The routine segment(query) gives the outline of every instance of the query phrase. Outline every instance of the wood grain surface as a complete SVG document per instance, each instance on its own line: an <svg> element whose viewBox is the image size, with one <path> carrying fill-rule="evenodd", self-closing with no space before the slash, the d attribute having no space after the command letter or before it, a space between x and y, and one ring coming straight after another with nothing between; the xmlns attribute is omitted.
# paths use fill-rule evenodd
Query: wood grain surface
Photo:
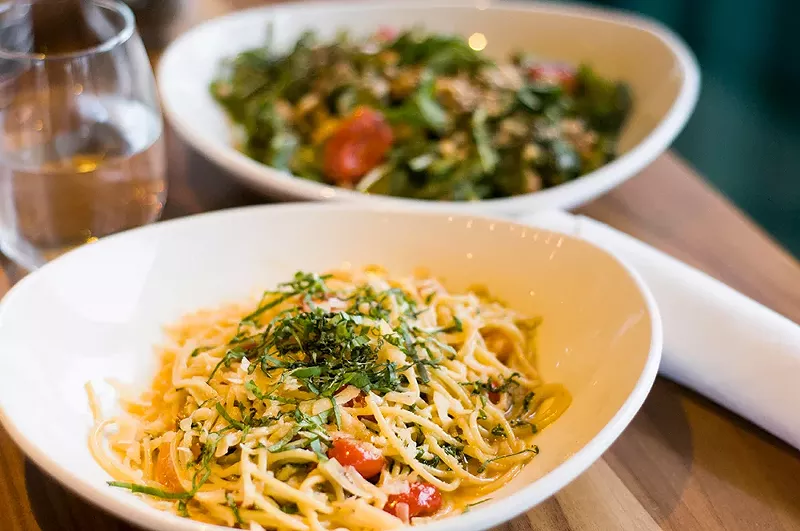
<svg viewBox="0 0 800 531"><path fill-rule="evenodd" d="M627 430L596 464L558 494L525 515L502 526L509 531L658 530L800 530L800 453L732 414L680 386L659 378L643 407ZM795 321L800 323L800 265L675 156L666 154L633 179L580 211L626 232L701 269ZM109 531L134 529L67 491L26 459L0 427L0 531ZM167 128L170 194L164 217L176 217L198 212L265 202L262 197L244 188L184 144ZM153 59L157 60L160 45L200 21L258 1L185 0L174 20L147 22L163 26L145 28ZM2 258L0 273L0 296L19 278L21 272Z"/></svg>

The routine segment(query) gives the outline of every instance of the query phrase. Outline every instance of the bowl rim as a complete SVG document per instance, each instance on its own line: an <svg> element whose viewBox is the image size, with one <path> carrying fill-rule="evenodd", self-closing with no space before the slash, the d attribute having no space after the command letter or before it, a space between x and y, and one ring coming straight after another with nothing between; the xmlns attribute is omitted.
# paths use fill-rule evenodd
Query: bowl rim
<svg viewBox="0 0 800 531"><path fill-rule="evenodd" d="M327 1L317 0L252 7L208 20L183 33L170 44L161 56L156 71L157 85L165 114L175 131L206 158L233 173L235 177L250 187L268 195L278 195L300 199L341 201L355 203L373 203L388 206L409 206L426 210L484 212L520 212L535 198L537 202L545 202L554 196L561 199L548 205L569 210L624 182L646 166L667 149L689 119L696 105L700 93L701 74L694 54L678 35L661 23L649 18L622 10L602 8L580 4L556 4L546 1L494 0L407 0L400 5L388 0L377 0L367 3L362 0ZM576 18L593 19L642 30L658 38L675 57L683 80L677 96L663 118L644 138L625 153L594 171L560 185L521 195L470 202L426 200L367 194L301 178L251 159L228 143L223 144L205 137L170 104L175 96L164 81L170 77L170 65L177 61L184 42L216 25L251 17L320 11L434 9L462 9L493 10L512 14L517 12L562 14ZM585 188L594 190L600 193L586 193ZM571 194L576 188L584 194Z"/></svg>
<svg viewBox="0 0 800 531"><path fill-rule="evenodd" d="M426 531L480 531L505 522L534 507L562 489L598 459L620 435L640 409L654 382L659 367L663 345L663 327L657 303L646 283L634 269L613 253L580 237L548 229L541 229L593 247L616 261L628 275L643 298L650 322L650 343L646 360L632 390L614 416L579 450L543 476L510 495L471 510L468 516L464 514L445 518L413 528ZM0 406L0 423L14 442L34 463L64 486L90 503L140 527L157 530L199 531L224 530L229 527L206 524L167 513L146 505L128 493L112 491L71 472L41 450L23 431L19 430L11 417ZM367 215L383 215L473 219L524 228L533 226L487 216L453 213L449 216L443 213L365 205L326 203L295 203L272 205L256 205L203 213L165 221L115 234L92 244L74 249L19 280L0 301L0 338L7 313L17 298L24 296L29 286L47 274L52 265L87 252L89 248L126 238L131 234L154 232L204 220L234 216L258 216L268 212L313 214L317 212L338 211L357 212ZM539 487L547 478L547 488Z"/></svg>

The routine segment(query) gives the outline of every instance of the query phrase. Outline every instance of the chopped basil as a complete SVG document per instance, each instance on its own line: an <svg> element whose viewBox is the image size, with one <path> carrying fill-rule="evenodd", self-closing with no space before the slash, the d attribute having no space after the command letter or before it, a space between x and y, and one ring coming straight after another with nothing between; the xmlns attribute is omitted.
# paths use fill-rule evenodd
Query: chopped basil
<svg viewBox="0 0 800 531"><path fill-rule="evenodd" d="M526 449L510 454L504 455L497 457L489 459L484 462L478 467L477 472L482 474L486 469L490 463L500 460L519 455L526 453L531 453L536 456L539 452L539 447L534 445L532 448Z"/></svg>
<svg viewBox="0 0 800 531"><path fill-rule="evenodd" d="M469 512L472 508L486 502L490 501L493 498L487 498L482 500L468 504L463 508L462 514Z"/></svg>
<svg viewBox="0 0 800 531"><path fill-rule="evenodd" d="M239 507L230 493L226 493L226 501L228 506L231 510L234 516L235 523L241 526L245 525L245 523L241 516L239 512Z"/></svg>
<svg viewBox="0 0 800 531"><path fill-rule="evenodd" d="M127 489L134 493L146 494L151 496L169 500L186 500L192 497L193 493L185 492L177 493L165 491L161 489L151 487L132 483L115 481L112 481L107 483L110 486Z"/></svg>

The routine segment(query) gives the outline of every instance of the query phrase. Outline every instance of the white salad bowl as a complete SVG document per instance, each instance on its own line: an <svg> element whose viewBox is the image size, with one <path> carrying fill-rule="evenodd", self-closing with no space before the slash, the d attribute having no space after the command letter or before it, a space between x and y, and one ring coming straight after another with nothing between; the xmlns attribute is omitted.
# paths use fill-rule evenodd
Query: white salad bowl
<svg viewBox="0 0 800 531"><path fill-rule="evenodd" d="M296 270L319 271L343 266L383 265L393 274L408 274L422 266L455 291L481 284L513 308L543 318L537 345L537 364L544 380L564 384L574 399L566 413L536 437L540 452L511 483L463 516L448 517L422 527L430 531L475 531L490 528L527 510L557 492L598 459L625 428L644 401L656 376L662 348L661 322L653 298L637 274L608 253L584 241L549 231L486 218L416 211L409 212L330 204L308 204L253 207L200 215L125 232L72 251L21 280L0 303L0 421L19 446L44 470L86 499L123 518L149 529L199 531L215 528L157 510L129 492L107 486L110 477L91 457L87 441L93 422L84 386L91 381L105 416L114 413L117 396L108 378L145 390L157 366L153 346L162 339L161 329L187 312L245 298L290 277Z"/></svg>
<svg viewBox="0 0 800 531"><path fill-rule="evenodd" d="M278 5L241 11L202 24L175 40L162 56L157 75L165 112L175 129L202 154L221 166L242 182L275 198L310 200L334 200L502 215L507 216L548 208L573 208L601 195L637 173L668 148L693 111L699 91L700 75L694 56L678 37L657 23L639 17L601 9L532 2L452 2L411 0L402 2L327 2ZM291 176L247 157L235 148L235 132L221 107L213 100L208 86L218 73L220 62L242 51L264 45L270 24L276 49L289 49L304 30L316 30L322 38L332 38L339 29L347 29L354 35L370 34L381 26L403 28L419 26L431 31L467 36L482 32L486 39L485 54L502 61L513 51L527 51L546 59L576 64L588 63L605 77L627 81L633 91L634 109L620 138L620 157L595 171L556 187L514 197L473 202L427 201L365 194Z"/></svg>

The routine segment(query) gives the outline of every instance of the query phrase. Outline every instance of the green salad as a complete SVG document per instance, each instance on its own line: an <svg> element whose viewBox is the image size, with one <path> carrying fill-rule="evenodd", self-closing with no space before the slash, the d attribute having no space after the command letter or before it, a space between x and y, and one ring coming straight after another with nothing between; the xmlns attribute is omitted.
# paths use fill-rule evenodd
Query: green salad
<svg viewBox="0 0 800 531"><path fill-rule="evenodd" d="M244 135L240 148L251 158L303 178L375 194L432 200L468 201L512 196L556 186L595 170L615 157L618 137L633 104L628 85L603 78L587 65L575 67L539 61L526 53L513 54L505 64L495 63L462 38L413 30L401 32L383 29L366 39L354 39L343 32L332 42L320 42L312 32L304 34L287 54L275 54L270 46L246 51L225 62L210 91Z"/></svg>

